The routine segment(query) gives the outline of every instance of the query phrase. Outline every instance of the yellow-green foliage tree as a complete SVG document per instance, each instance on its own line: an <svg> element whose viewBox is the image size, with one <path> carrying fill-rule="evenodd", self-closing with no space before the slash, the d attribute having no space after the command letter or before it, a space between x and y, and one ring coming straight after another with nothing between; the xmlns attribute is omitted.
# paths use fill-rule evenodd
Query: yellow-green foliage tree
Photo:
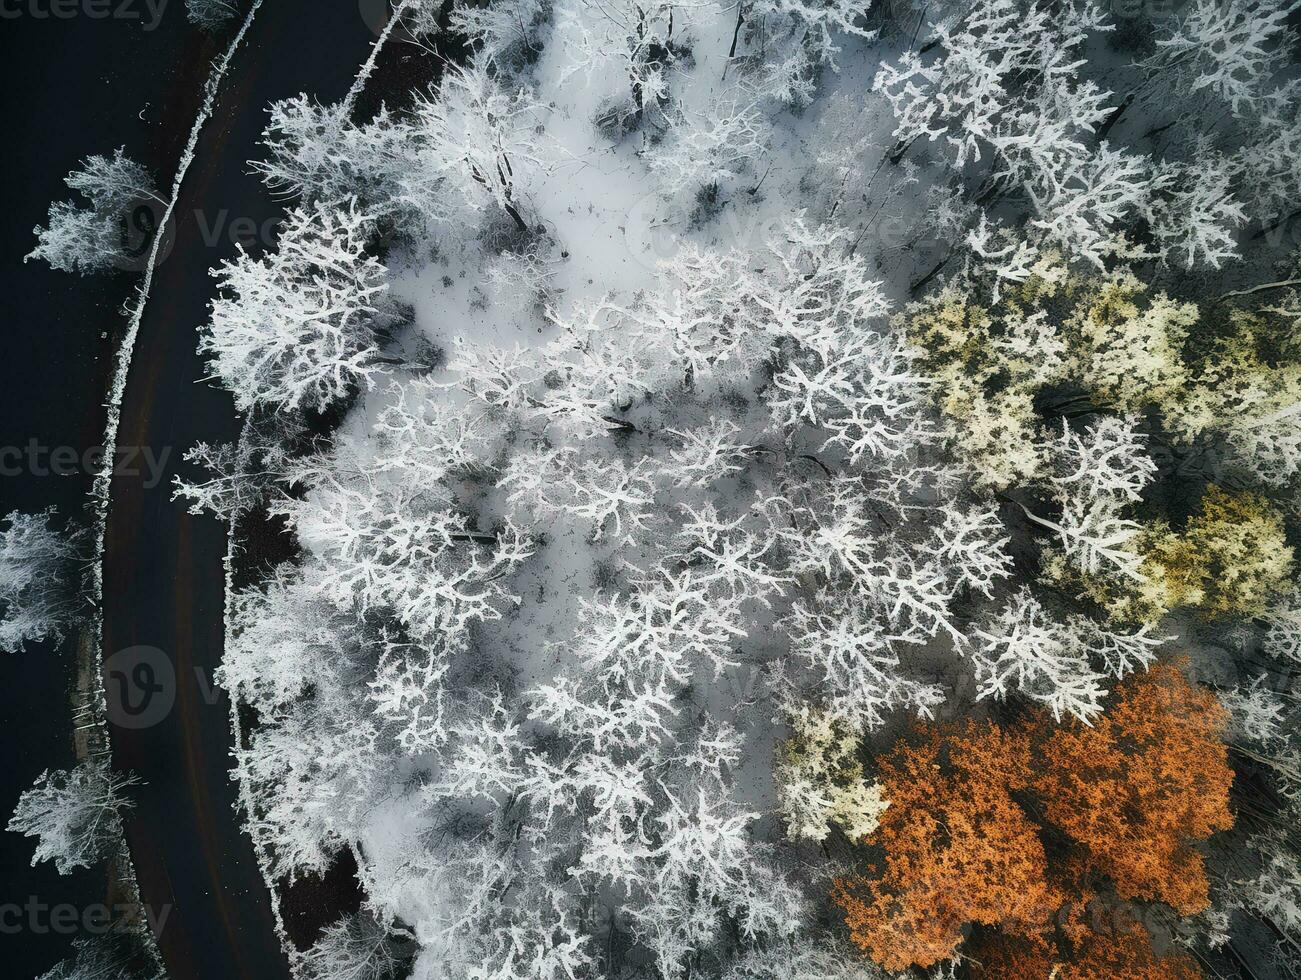
<svg viewBox="0 0 1301 980"><path fill-rule="evenodd" d="M1197 358L1191 373L1195 380L1165 402L1166 423L1176 437L1188 442L1206 432L1219 435L1232 461L1264 485L1281 486L1296 476L1301 465L1301 303L1294 300L1296 310L1287 305L1268 305L1256 311L1228 310L1225 334L1213 340L1205 354Z"/></svg>
<svg viewBox="0 0 1301 980"><path fill-rule="evenodd" d="M1132 538L1129 545L1141 560L1140 577L1087 578L1077 574L1058 557L1046 562L1047 577L1079 586L1082 592L1098 602L1114 620L1155 625L1168 611L1189 606L1208 617L1261 615L1292 586L1295 552L1288 543L1282 515L1265 497L1251 491L1230 492L1212 484L1206 491L1198 508L1180 532L1161 521L1153 522Z"/></svg>
<svg viewBox="0 0 1301 980"><path fill-rule="evenodd" d="M1146 284L1121 260L1111 272L1071 269L1059 254L1047 249L1011 283L981 270L901 313L900 323L930 373L941 381L931 389L950 436L985 488L1001 489L1035 479L1043 463L1038 405L1044 396L1085 398L1096 410L1120 413L1153 412L1173 439L1186 443L1205 436L1219 441L1234 463L1267 483L1286 483L1301 469L1301 332L1301 304L1249 299L1200 304L1177 299Z"/></svg>
<svg viewBox="0 0 1301 980"><path fill-rule="evenodd" d="M1125 413L1155 405L1160 406L1179 396L1190 381L1182 353L1190 332L1200 317L1196 304L1175 301L1163 293L1152 293L1131 271L1123 269L1107 276L1076 280L1075 306L1063 325L1063 334L1073 356L1070 363L1073 377L1087 389L1096 402Z"/></svg>
<svg viewBox="0 0 1301 980"><path fill-rule="evenodd" d="M877 828L880 814L888 807L877 784L866 781L862 764L858 758L858 738L843 721L823 712L806 707L792 722L792 735L778 747L775 774L780 806L791 839L823 841L834 822L851 838L866 836Z"/></svg>
<svg viewBox="0 0 1301 980"><path fill-rule="evenodd" d="M969 460L982 484L996 489L1036 477L1042 464L1033 399L1038 390L1061 379L1066 371L1065 345L1045 313L1025 314L1019 305L1010 302L993 308L976 300L971 294L955 286L904 313L903 325L910 341L921 354L926 370L940 382L932 387L941 414L962 455Z"/></svg>

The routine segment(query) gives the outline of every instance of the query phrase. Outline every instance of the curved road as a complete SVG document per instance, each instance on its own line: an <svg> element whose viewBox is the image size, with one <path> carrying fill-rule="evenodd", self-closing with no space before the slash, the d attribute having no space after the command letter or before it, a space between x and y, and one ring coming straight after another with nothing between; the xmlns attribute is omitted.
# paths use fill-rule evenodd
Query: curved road
<svg viewBox="0 0 1301 980"><path fill-rule="evenodd" d="M209 686L223 647L224 526L209 517L192 517L171 500L170 483L185 450L198 441L229 441L239 434L230 396L207 384L195 344L213 286L207 270L235 252L234 241L261 246L246 230L274 218L279 210L258 181L248 173L270 102L304 91L326 101L342 97L374 38L353 1L271 0L264 4L230 69L177 204L174 246L157 269L128 378L118 442L121 451L141 447L165 462L162 480L151 480L149 471L114 476L104 556L103 648L106 659L131 646L155 647L172 662L176 685L157 697L174 702L165 717L146 728L112 728L115 766L143 777L125 826L144 904L155 916L167 914L158 939L171 980L276 980L289 972L274 931L269 896L233 809L237 793L229 777L231 737L226 699ZM200 90L209 68L207 57L195 57L175 84L180 104L167 111L168 143L182 143L193 119L191 93ZM175 159L159 170L169 180ZM105 677L116 690L120 678Z"/></svg>

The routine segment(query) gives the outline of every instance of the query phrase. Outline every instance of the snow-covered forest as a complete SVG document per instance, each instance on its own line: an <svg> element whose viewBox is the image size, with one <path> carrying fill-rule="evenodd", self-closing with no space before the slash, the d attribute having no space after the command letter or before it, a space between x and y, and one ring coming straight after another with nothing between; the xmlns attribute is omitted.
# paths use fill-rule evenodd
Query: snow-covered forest
<svg viewBox="0 0 1301 980"><path fill-rule="evenodd" d="M239 444L193 446L177 499L232 526L232 573L221 681L249 724L233 754L248 829L275 887L314 881L353 860L364 901L289 953L297 976L314 980L859 980L896 975L1051 980L1295 976L1301 973L1301 743L1296 722L1301 626L1295 550L1301 536L1301 12L1287 0L1206 0L1134 5L1065 0L402 0L390 40L427 60L431 83L386 92L378 113L304 96L271 106L258 171L288 209L275 243L220 265L198 345L246 423ZM152 193L147 176L121 153L89 158L68 183L90 203L55 204L33 255L77 272L113 264L103 229L115 195ZM60 629L56 582L7 576L3 645ZM13 515L0 542L0 565L70 546L46 541L48 516ZM272 567L244 559L251 535L280 534L293 556ZM224 5L195 17L222 31Z"/></svg>

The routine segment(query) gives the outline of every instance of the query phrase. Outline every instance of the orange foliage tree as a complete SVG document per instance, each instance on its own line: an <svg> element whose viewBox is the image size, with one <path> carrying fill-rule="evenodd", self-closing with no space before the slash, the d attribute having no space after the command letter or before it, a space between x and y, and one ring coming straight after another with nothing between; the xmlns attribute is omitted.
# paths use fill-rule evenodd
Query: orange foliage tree
<svg viewBox="0 0 1301 980"><path fill-rule="evenodd" d="M1226 714L1213 696L1189 683L1178 665L1161 665L1118 686L1113 708L1092 727L1077 723L1055 728L1045 716L1025 728L1003 729L993 724L923 725L881 760L879 778L888 806L877 829L863 841L883 853L880 865L835 881L832 893L856 945L887 970L929 966L955 955L969 925L990 926L1017 941L990 946L991 956L1011 957L1008 978L1050 975L1035 972L1042 961L1057 966L1060 980L1144 977L1177 980L1198 975L1196 965L1180 957L1155 957L1142 929L1100 937L1076 921L1072 929L1052 929L1059 907L1081 906L1093 898L1091 880L1106 879L1121 898L1163 900L1185 915L1205 908L1208 885L1196 842L1231 825L1227 794L1233 777L1221 737ZM1037 824L1020 801L1029 790L1040 804L1034 810L1071 842L1051 865ZM1054 953L1053 935L1068 937L1069 957Z"/></svg>
<svg viewBox="0 0 1301 980"><path fill-rule="evenodd" d="M989 937L971 951L972 977L981 980L1080 980L1198 980L1202 975L1195 961L1185 953L1173 952L1159 956L1153 949L1150 939L1142 926L1136 924L1123 931L1110 934L1094 934L1076 946L1073 954L1065 959L1051 942L1041 936L1017 937L1000 934Z"/></svg>
<svg viewBox="0 0 1301 980"><path fill-rule="evenodd" d="M1024 734L1004 731L993 725L971 723L950 727L926 726L919 730L919 744L902 746L882 760L880 777L891 800L876 831L867 838L885 852L882 874L837 880L833 898L843 909L852 940L887 970L901 970L912 964L927 966L952 956L963 937L963 928L971 923L994 924L1010 919L1037 925L1045 921L1062 900L1045 879L1046 858L1037 828L1010 794L1030 786L1030 745Z"/></svg>
<svg viewBox="0 0 1301 980"><path fill-rule="evenodd" d="M1232 774L1222 736L1228 715L1213 693L1190 685L1177 665L1155 665L1148 673L1122 686L1117 704L1091 727L1069 726L1055 729L1042 746L1043 764L1033 784L1043 799L1047 819L1078 843L1095 871L1108 876L1121 898L1164 901L1186 916L1200 912L1210 904L1203 856L1192 844L1233 826L1228 804Z"/></svg>

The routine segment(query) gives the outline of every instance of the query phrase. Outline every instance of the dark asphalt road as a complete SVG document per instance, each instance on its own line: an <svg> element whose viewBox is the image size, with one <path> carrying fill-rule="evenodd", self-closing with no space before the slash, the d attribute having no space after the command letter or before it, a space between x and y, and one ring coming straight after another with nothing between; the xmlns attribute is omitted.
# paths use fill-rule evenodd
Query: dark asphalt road
<svg viewBox="0 0 1301 980"><path fill-rule="evenodd" d="M172 662L176 679L174 705L162 720L146 728L113 728L114 763L144 779L127 822L127 834L144 902L151 910L170 909L159 942L172 980L275 980L288 972L276 939L268 896L248 840L240 833L233 810L236 793L229 776L231 739L226 698L212 697L211 678L223 648L224 526L209 517L192 517L171 498L170 482L185 450L196 442L235 439L239 428L229 396L201 380L206 371L194 348L213 288L208 269L235 252L231 221L250 218L256 227L278 214L278 207L248 170L270 101L305 91L325 101L341 98L373 38L354 1L266 0L230 70L184 186L176 212L175 245L158 268L136 346L123 405L118 447L147 447L158 457L167 452L166 478L152 487L144 475L114 477L104 554L104 657L134 646L156 647ZM193 118L194 100L187 97L166 123L182 142ZM199 90L209 65L196 60L191 77L177 82Z"/></svg>

